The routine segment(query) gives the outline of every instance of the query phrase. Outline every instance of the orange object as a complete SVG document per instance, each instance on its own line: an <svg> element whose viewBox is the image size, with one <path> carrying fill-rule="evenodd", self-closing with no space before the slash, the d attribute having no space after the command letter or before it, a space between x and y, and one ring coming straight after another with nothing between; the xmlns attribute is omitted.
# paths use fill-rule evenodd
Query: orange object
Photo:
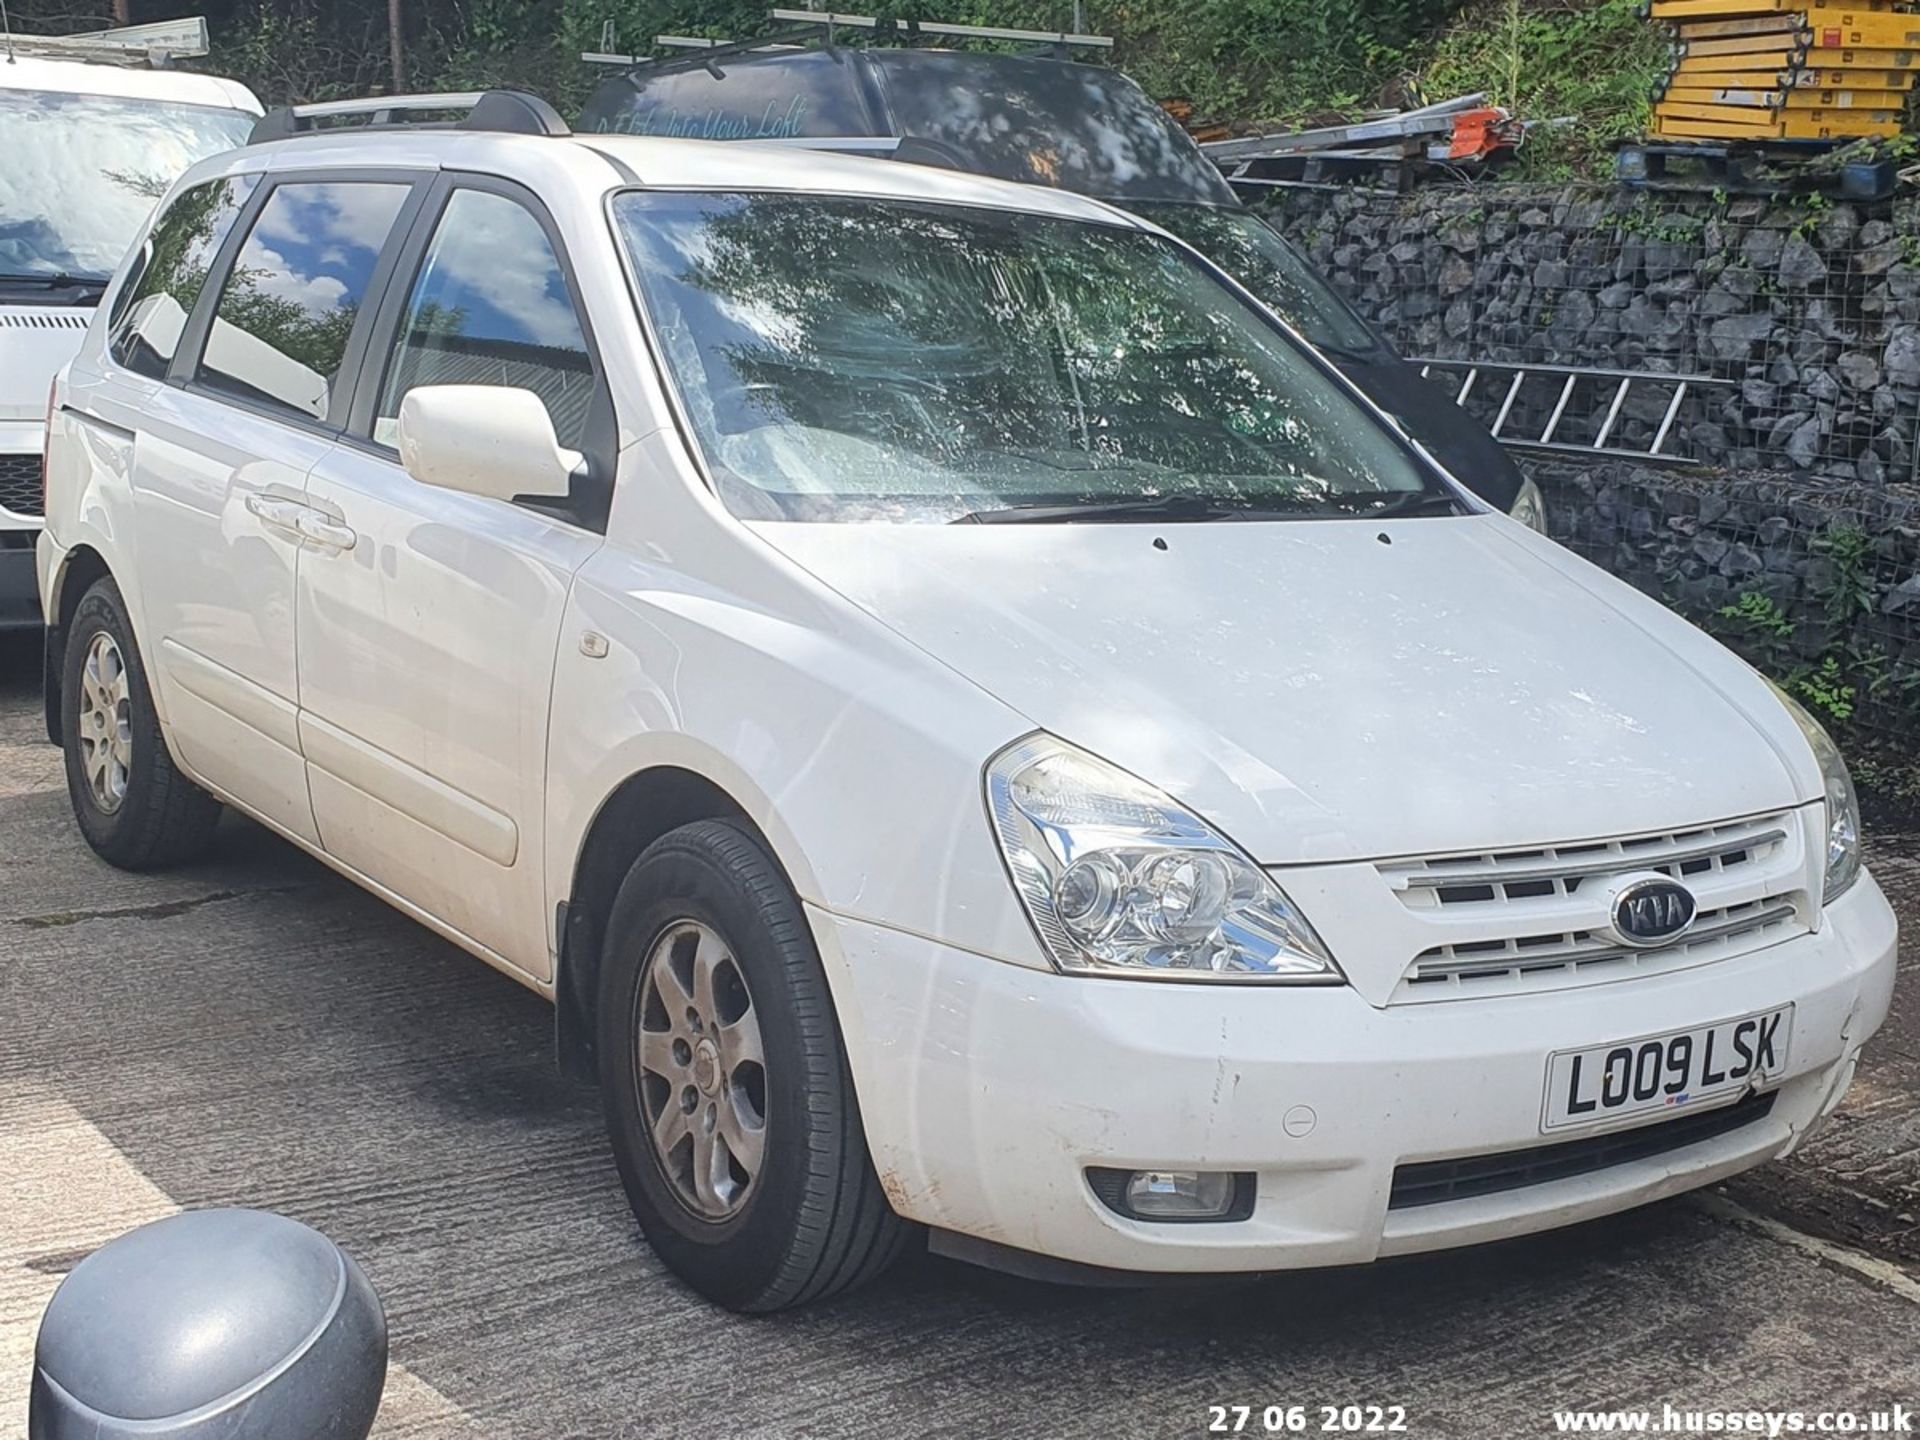
<svg viewBox="0 0 1920 1440"><path fill-rule="evenodd" d="M1456 115L1446 158L1455 161L1479 160L1505 149L1515 148L1520 138L1509 111L1500 107L1483 107Z"/></svg>

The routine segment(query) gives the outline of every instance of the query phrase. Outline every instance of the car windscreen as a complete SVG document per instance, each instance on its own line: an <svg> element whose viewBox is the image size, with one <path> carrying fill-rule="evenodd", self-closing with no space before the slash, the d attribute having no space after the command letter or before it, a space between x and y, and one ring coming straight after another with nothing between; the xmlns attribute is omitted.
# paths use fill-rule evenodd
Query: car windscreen
<svg viewBox="0 0 1920 1440"><path fill-rule="evenodd" d="M237 110L122 97L0 89L0 152L9 157L0 170L0 274L13 276L64 275L103 279L112 273L154 204L186 168L204 157L245 144L256 117Z"/></svg>
<svg viewBox="0 0 1920 1440"><path fill-rule="evenodd" d="M1147 202L1127 206L1187 242L1231 275L1317 347L1344 356L1371 356L1384 346L1352 308L1282 236L1257 215L1243 208Z"/></svg>
<svg viewBox="0 0 1920 1440"><path fill-rule="evenodd" d="M613 207L663 356L722 499L745 518L940 522L1023 508L1035 512L1153 512L1298 518L1406 513L1430 501L1451 504L1446 488L1341 383L1258 309L1237 298L1176 243L1133 227L1005 210L826 195L633 191L616 196Z"/></svg>
<svg viewBox="0 0 1920 1440"><path fill-rule="evenodd" d="M932 51L869 51L894 133L937 144L963 169L1013 181L1041 184L1129 204L1135 200L1172 200L1213 204L1234 203L1233 191L1179 125L1124 74L1101 67L1043 59Z"/></svg>

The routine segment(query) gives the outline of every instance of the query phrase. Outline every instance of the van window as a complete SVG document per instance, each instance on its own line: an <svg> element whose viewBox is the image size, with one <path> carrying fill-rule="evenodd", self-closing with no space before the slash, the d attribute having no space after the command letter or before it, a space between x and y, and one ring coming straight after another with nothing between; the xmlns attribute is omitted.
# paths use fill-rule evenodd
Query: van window
<svg viewBox="0 0 1920 1440"><path fill-rule="evenodd" d="M212 388L314 419L326 419L345 349L380 255L410 187L399 182L295 183L280 184L266 200L225 282L195 378Z"/></svg>
<svg viewBox="0 0 1920 1440"><path fill-rule="evenodd" d="M119 298L108 350L116 362L143 375L163 379L175 353L182 329L204 286L214 258L257 184L257 176L243 174L195 186L178 194L153 227L127 293Z"/></svg>
<svg viewBox="0 0 1920 1440"><path fill-rule="evenodd" d="M401 399L417 385L478 384L530 389L545 402L562 445L579 447L595 383L593 366L563 268L540 222L520 203L492 192L457 189L451 196L423 260L387 370L374 431L375 441L391 446Z"/></svg>
<svg viewBox="0 0 1920 1440"><path fill-rule="evenodd" d="M7 159L0 171L0 273L27 278L63 274L102 280L112 273L153 206L181 173L202 158L246 144L255 116L238 110L129 98L46 91L0 89L0 151Z"/></svg>

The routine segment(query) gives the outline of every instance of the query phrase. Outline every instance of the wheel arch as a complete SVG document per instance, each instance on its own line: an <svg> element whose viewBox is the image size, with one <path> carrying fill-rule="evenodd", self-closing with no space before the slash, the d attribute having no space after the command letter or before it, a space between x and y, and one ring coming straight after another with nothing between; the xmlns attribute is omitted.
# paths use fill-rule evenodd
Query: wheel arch
<svg viewBox="0 0 1920 1440"><path fill-rule="evenodd" d="M700 820L723 819L738 823L760 841L780 865L778 851L738 798L709 776L679 765L657 764L628 776L606 796L586 830L575 859L567 897L558 907L558 958L554 980L556 1058L563 1073L588 1082L597 1078L596 1016L601 947L614 897L631 866L652 842L673 830Z"/></svg>
<svg viewBox="0 0 1920 1440"><path fill-rule="evenodd" d="M47 738L54 746L63 743L60 731L62 695L61 669L64 659L67 630L75 610L84 594L100 579L114 575L104 555L91 544L82 543L67 551L49 586L43 666L43 708Z"/></svg>

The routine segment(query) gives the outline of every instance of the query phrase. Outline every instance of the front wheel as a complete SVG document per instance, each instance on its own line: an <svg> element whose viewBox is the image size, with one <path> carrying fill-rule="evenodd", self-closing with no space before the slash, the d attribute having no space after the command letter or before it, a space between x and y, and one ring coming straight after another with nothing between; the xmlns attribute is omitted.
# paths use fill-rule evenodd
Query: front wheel
<svg viewBox="0 0 1920 1440"><path fill-rule="evenodd" d="M603 1100L612 1145L630 1203L652 1247L670 1269L705 1296L732 1309L763 1313L822 1298L871 1280L898 1254L908 1227L891 1209L874 1175L823 969L796 896L758 837L732 822L707 820L662 836L633 866L615 898L604 948L598 1011Z"/></svg>
<svg viewBox="0 0 1920 1440"><path fill-rule="evenodd" d="M83 836L98 854L121 869L142 870L189 861L205 851L221 812L221 804L192 783L176 768L161 732L144 669L121 594L112 578L101 578L84 593L66 629L61 702L64 760L71 805Z"/></svg>

